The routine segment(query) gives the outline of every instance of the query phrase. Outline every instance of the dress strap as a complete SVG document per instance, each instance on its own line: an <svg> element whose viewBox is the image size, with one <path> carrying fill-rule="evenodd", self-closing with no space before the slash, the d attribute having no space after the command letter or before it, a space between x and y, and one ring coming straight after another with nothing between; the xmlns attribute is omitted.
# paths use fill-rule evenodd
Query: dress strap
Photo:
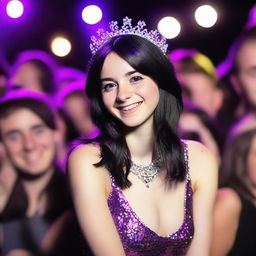
<svg viewBox="0 0 256 256"><path fill-rule="evenodd" d="M190 176L189 162L188 147L187 143L183 142L182 141L184 152L184 162L186 170L186 179L187 181L191 179Z"/></svg>

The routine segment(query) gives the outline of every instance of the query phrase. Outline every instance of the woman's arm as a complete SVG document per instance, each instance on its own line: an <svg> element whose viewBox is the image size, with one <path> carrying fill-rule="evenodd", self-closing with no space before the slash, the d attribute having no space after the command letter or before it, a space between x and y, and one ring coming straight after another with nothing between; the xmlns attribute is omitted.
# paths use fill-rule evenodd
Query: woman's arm
<svg viewBox="0 0 256 256"><path fill-rule="evenodd" d="M110 180L107 171L103 168L97 168L92 165L100 160L99 156L100 154L98 146L94 145L87 145L76 149L70 156L68 162L68 171L76 212L81 229L89 245L96 256L104 255L105 256L111 256L116 255L120 256L125 255L120 238L117 231L107 204L108 194L107 185Z"/></svg>
<svg viewBox="0 0 256 256"><path fill-rule="evenodd" d="M195 230L193 239L187 255L192 256L209 256L210 252L212 233L213 207L215 199L217 187L217 181L218 165L216 160L212 153L204 146L202 144L195 142L188 142L189 155L189 159L190 173L192 182L193 190L193 214L194 226Z"/></svg>
<svg viewBox="0 0 256 256"><path fill-rule="evenodd" d="M232 247L236 236L236 232L238 227L240 214L241 210L241 202L239 197L235 191L230 188L223 188L218 191L214 209L213 235L213 240L211 254L213 256L225 256L229 251Z"/></svg>

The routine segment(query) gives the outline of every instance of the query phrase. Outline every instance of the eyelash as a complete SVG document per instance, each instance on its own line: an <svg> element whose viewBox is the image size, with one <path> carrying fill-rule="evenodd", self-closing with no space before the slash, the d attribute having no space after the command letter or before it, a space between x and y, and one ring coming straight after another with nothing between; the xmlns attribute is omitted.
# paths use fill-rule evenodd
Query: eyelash
<svg viewBox="0 0 256 256"><path fill-rule="evenodd" d="M136 76L134 76L130 78L130 81L133 83L135 83L143 79L143 77L138 75Z"/></svg>
<svg viewBox="0 0 256 256"><path fill-rule="evenodd" d="M115 83L110 83L102 85L102 88L103 92L107 92L111 90L112 89L117 86ZM138 75L136 76L134 76L129 79L129 82L132 83L136 83L140 81L141 80L143 80L143 77Z"/></svg>
<svg viewBox="0 0 256 256"><path fill-rule="evenodd" d="M113 83L109 83L107 84L102 85L102 90L105 91L109 91L117 85ZM109 87L110 86L112 87Z"/></svg>

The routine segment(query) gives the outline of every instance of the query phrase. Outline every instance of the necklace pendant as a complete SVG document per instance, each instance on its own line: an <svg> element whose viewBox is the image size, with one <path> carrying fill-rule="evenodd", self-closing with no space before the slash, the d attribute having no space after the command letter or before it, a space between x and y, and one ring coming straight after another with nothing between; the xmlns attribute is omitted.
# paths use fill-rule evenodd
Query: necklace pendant
<svg viewBox="0 0 256 256"><path fill-rule="evenodd" d="M139 179L141 179L146 186L148 188L149 188L149 184L158 174L160 172L159 159L156 159L150 164L146 166L139 165L132 162L131 161L131 166L130 171L136 175Z"/></svg>

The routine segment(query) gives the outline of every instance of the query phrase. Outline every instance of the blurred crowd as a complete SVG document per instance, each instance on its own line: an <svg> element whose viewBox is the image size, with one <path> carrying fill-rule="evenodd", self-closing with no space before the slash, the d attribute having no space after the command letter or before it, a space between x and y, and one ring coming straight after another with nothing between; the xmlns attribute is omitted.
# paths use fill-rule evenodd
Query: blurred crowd
<svg viewBox="0 0 256 256"><path fill-rule="evenodd" d="M50 54L40 50L27 50L17 55L13 64L0 57L0 255L16 256L29 255L91 255L86 249L73 211L71 197L65 171L66 159L69 152L79 138L93 136L98 132L90 117L90 102L85 95L86 73L73 67L63 66ZM248 22L230 47L225 60L216 67L209 57L196 49L178 48L168 53L168 57L173 66L182 87L184 107L179 123L178 132L181 138L199 141L209 148L219 161L219 187L214 212L212 255L256 255L255 237L256 233L256 24L254 20L254 7L248 17Z"/></svg>

